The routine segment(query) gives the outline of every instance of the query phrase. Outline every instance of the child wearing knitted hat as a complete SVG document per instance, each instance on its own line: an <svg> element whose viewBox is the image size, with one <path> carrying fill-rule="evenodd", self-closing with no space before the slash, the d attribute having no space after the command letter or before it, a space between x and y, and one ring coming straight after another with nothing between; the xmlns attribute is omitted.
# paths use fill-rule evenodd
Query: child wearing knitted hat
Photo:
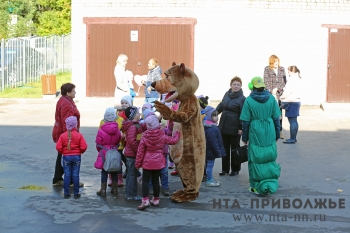
<svg viewBox="0 0 350 233"><path fill-rule="evenodd" d="M135 167L138 168L143 168L142 185L142 190L143 196L141 204L138 208L140 210L144 210L151 205L158 206L160 201L159 195L160 191L159 179L161 174L161 169L165 167L166 162L163 153L164 146L167 144L173 145L176 144L180 137L180 133L176 132L173 137L167 136L163 131L160 126L158 117L152 114L146 117L145 121L148 129L144 133L142 137L137 151ZM154 195L152 200L149 200L149 183L152 178L153 190Z"/></svg>
<svg viewBox="0 0 350 233"><path fill-rule="evenodd" d="M205 115L204 110L208 105L208 101L209 97L207 96L203 97L205 96L202 96L198 97L199 104L201 108L201 116L203 121L205 119Z"/></svg>
<svg viewBox="0 0 350 233"><path fill-rule="evenodd" d="M116 117L116 121L118 125L120 131L122 126L123 121L127 119L124 112L126 108L131 107L133 103L133 99L130 95L126 95L121 98L121 108L116 111L117 116ZM122 136L118 149L119 153L121 154L122 160L125 166L126 167L126 159L123 153L123 150L125 146L125 136L122 131L121 134L121 138ZM126 178L126 169L125 167L124 175L122 171L122 170L118 172L118 186L122 186L124 185L123 180L123 178ZM108 186L112 186L112 179L110 175L109 176L109 181ZM103 118L100 123L100 128L103 123L104 123Z"/></svg>
<svg viewBox="0 0 350 233"><path fill-rule="evenodd" d="M140 118L140 114L138 108L134 106L125 109L125 115L127 118L122 125L122 130L125 135L125 139L126 145L124 149L124 154L126 158L127 174L126 173L125 196L126 200L141 200L141 197L137 195L137 183L138 169L135 168L135 160L138 148L142 135L142 129L139 123Z"/></svg>
<svg viewBox="0 0 350 233"><path fill-rule="evenodd" d="M121 134L118 125L116 121L116 110L112 107L106 109L104 116L104 124L100 128L97 133L95 143L96 141L96 148L98 152L99 157L105 157L106 151L107 150L101 149L101 145L107 149L116 148L120 142L121 138ZM101 189L97 193L97 195L104 197L106 196L106 190L108 175L112 181L111 185L112 187L111 192L115 197L118 192L117 187L119 183L119 179L122 175L121 171L119 172L113 172L109 173L104 170L103 167L98 167L95 162L95 169L101 169ZM99 158L100 162L103 158Z"/></svg>
<svg viewBox="0 0 350 233"><path fill-rule="evenodd" d="M125 119L117 114L123 114L124 112L124 110L117 110L117 111L114 109L115 114L113 115L115 116L113 122L114 120L117 124L120 131L121 130L122 124L122 123L124 120ZM118 150L122 157L122 161L126 164L126 160L125 157L122 152L123 151L125 142L124 141L124 135L121 135L122 137L119 143L119 145ZM128 100L132 100L130 96L124 96L121 101L121 106L126 108L128 104ZM118 171L118 185L119 187L124 185L123 180L122 170L120 171ZM106 121L106 117L104 117L100 122L99 129L108 121ZM110 173L108 176L109 179L108 186L112 186L112 177ZM111 108L107 108L109 109L110 112L111 110Z"/></svg>
<svg viewBox="0 0 350 233"><path fill-rule="evenodd" d="M203 121L205 133L206 143L206 187L215 187L220 186L220 182L216 181L213 176L213 169L216 158L220 158L226 156L226 153L224 148L223 141L221 136L221 132L217 125L218 119L218 113L215 108L211 107L212 106L207 106L204 110L207 119Z"/></svg>
<svg viewBox="0 0 350 233"><path fill-rule="evenodd" d="M168 144L164 144L163 150L163 154L165 159L164 161L165 165L161 170L160 173L162 192L164 196L169 196L170 194L169 188L168 169L168 164L169 148ZM172 134L173 133L167 134L167 130L166 126L168 121L163 119L160 119L162 120L158 120L158 125L160 128L165 134L166 135L171 136ZM153 111L149 109L145 109L143 112L145 119L147 119L152 116L152 119L156 119L153 117L159 118ZM153 191L153 189L152 179L150 182L149 189ZM149 129L149 123L147 126L147 121L145 121L145 126L146 124L147 129ZM154 194L152 193L151 193L149 194Z"/></svg>
<svg viewBox="0 0 350 233"><path fill-rule="evenodd" d="M81 160L81 156L87 149L87 144L82 134L77 131L77 118L74 116L69 116L65 121L67 130L65 133L61 134L56 144L56 150L62 154L62 164L64 171L64 198L67 199L70 197L70 181L73 180L74 188L73 186L74 196L75 199L80 197L81 195L79 192L79 175Z"/></svg>

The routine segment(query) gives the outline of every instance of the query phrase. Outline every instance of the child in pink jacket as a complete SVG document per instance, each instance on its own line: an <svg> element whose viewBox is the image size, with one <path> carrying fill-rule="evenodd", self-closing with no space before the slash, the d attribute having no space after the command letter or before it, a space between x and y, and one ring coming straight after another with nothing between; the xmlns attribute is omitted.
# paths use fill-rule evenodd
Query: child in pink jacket
<svg viewBox="0 0 350 233"><path fill-rule="evenodd" d="M142 188L143 196L141 205L137 207L139 210L143 210L150 206L150 204L157 206L159 205L160 197L159 199L160 188L159 181L161 170L165 165L165 158L163 154L164 145L167 144L172 145L176 144L180 137L180 133L176 132L173 137L167 136L163 131L160 126L158 117L154 115L149 115L145 120L148 129L144 132L140 143L138 147L136 158L135 167L138 168L143 168L142 184ZM149 185L151 177L153 186L154 195L153 199L149 202Z"/></svg>
<svg viewBox="0 0 350 233"><path fill-rule="evenodd" d="M95 143L96 141L96 148L98 152L100 157L105 157L106 151L99 146L105 147L103 148L109 149L113 148L117 149L121 140L121 135L118 124L116 121L116 110L112 107L106 109L104 116L104 124L100 128L97 133ZM94 168L101 169L101 189L97 193L97 195L104 197L106 196L106 191L108 174L103 168L96 167ZM117 187L118 181L118 172L111 172L110 174L112 178L112 184L111 192L115 197L118 193Z"/></svg>

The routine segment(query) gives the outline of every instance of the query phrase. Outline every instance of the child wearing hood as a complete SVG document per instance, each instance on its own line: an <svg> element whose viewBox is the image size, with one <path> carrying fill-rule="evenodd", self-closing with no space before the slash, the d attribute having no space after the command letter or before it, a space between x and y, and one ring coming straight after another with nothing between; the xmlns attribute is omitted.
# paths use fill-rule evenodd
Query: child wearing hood
<svg viewBox="0 0 350 233"><path fill-rule="evenodd" d="M137 200L137 201L141 200L141 197L137 195L137 183L138 169L135 168L135 160L138 148L142 135L142 129L139 123L140 118L140 114L138 108L134 106L125 109L125 114L127 118L123 123L122 130L125 135L125 143L124 154L126 158L126 163L127 167L125 195L126 200Z"/></svg>
<svg viewBox="0 0 350 233"><path fill-rule="evenodd" d="M104 115L104 120L103 118L104 124L100 128L97 133L96 139L95 141L97 145L101 145L107 149L116 148L120 143L121 139L121 135L118 124L116 121L116 111L112 106L111 108L107 108ZM97 195L104 197L106 196L106 190L108 174L104 169L98 168L96 169L101 169L101 189L97 193ZM121 172L111 172L109 174L112 181L111 187L111 192L115 197L118 193L117 187L118 183L118 176L121 176ZM99 152L99 156L105 157L106 151L98 146L96 146L97 151Z"/></svg>
<svg viewBox="0 0 350 233"><path fill-rule="evenodd" d="M167 136L161 128L159 122L159 118L153 114L151 114L145 118L145 121L148 129L144 132L140 143L137 151L135 167L138 168L143 168L142 189L142 194L143 196L141 205L137 208L142 211L151 205L158 206L160 201L159 195L160 191L159 178L160 178L161 170L165 165L165 158L163 154L164 145L167 144L172 145L176 144L180 137L180 133L176 132L173 137ZM149 183L152 178L153 190L154 195L152 200L149 200Z"/></svg>
<svg viewBox="0 0 350 233"><path fill-rule="evenodd" d="M65 133L61 134L56 144L56 150L62 154L62 164L64 171L64 198L67 199L70 197L70 180L73 180L74 187L73 188L74 194L74 198L80 198L81 194L79 192L79 176L81 160L81 156L87 149L87 144L82 134L77 131L77 120L76 116L71 116L65 119L66 127L67 131Z"/></svg>
<svg viewBox="0 0 350 233"><path fill-rule="evenodd" d="M211 107L212 106L208 106L203 110L206 116L206 120L203 121L205 133L206 143L206 187L216 187L220 186L220 182L216 181L213 176L213 169L216 158L220 158L226 156L226 153L223 145L223 141L221 136L221 132L217 125L218 119L218 113L215 108Z"/></svg>

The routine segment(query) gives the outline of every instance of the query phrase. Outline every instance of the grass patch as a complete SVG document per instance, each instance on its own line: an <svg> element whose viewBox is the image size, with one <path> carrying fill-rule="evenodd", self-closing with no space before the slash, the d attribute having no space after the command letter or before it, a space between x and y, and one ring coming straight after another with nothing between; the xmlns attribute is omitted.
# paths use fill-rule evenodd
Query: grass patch
<svg viewBox="0 0 350 233"><path fill-rule="evenodd" d="M28 186L23 186L18 189L27 190L33 190L38 191L47 189L44 187L34 185L26 185Z"/></svg>
<svg viewBox="0 0 350 233"><path fill-rule="evenodd" d="M42 85L41 81L37 82L28 83L21 87L11 88L7 88L2 92L0 92L0 98L42 98ZM62 84L64 83L71 82L71 72L63 72L61 73L57 73L56 76L56 89L59 91Z"/></svg>

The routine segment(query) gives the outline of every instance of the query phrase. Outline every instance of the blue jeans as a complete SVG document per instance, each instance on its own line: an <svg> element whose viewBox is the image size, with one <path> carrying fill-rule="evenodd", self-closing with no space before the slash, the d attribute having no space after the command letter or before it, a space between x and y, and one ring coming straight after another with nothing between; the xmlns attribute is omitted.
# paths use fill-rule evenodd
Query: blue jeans
<svg viewBox="0 0 350 233"><path fill-rule="evenodd" d="M135 167L135 158L131 158L127 157L126 158L127 174L126 178L125 191L125 195L128 197L133 197L137 196L137 179L138 171Z"/></svg>
<svg viewBox="0 0 350 233"><path fill-rule="evenodd" d="M209 181L213 179L213 169L215 161L216 160L207 160L206 175L207 181Z"/></svg>
<svg viewBox="0 0 350 233"><path fill-rule="evenodd" d="M165 156L165 166L162 170L161 168L160 175L162 189L169 189L168 171L168 156L169 155ZM149 188L152 189L153 189L152 183L152 179L151 179L149 184Z"/></svg>
<svg viewBox="0 0 350 233"><path fill-rule="evenodd" d="M62 156L62 163L64 171L64 194L66 195L70 193L70 180L72 179L74 186L74 194L78 194L79 192L79 176L81 160L81 156L79 155L75 155L73 156Z"/></svg>
<svg viewBox="0 0 350 233"><path fill-rule="evenodd" d="M290 124L290 141L295 142L296 140L296 138L298 130L298 124L297 117L288 117L288 120Z"/></svg>
<svg viewBox="0 0 350 233"><path fill-rule="evenodd" d="M160 180L161 178L161 185L163 189L169 189L168 172L168 154L165 158L165 166L162 170L161 168Z"/></svg>

